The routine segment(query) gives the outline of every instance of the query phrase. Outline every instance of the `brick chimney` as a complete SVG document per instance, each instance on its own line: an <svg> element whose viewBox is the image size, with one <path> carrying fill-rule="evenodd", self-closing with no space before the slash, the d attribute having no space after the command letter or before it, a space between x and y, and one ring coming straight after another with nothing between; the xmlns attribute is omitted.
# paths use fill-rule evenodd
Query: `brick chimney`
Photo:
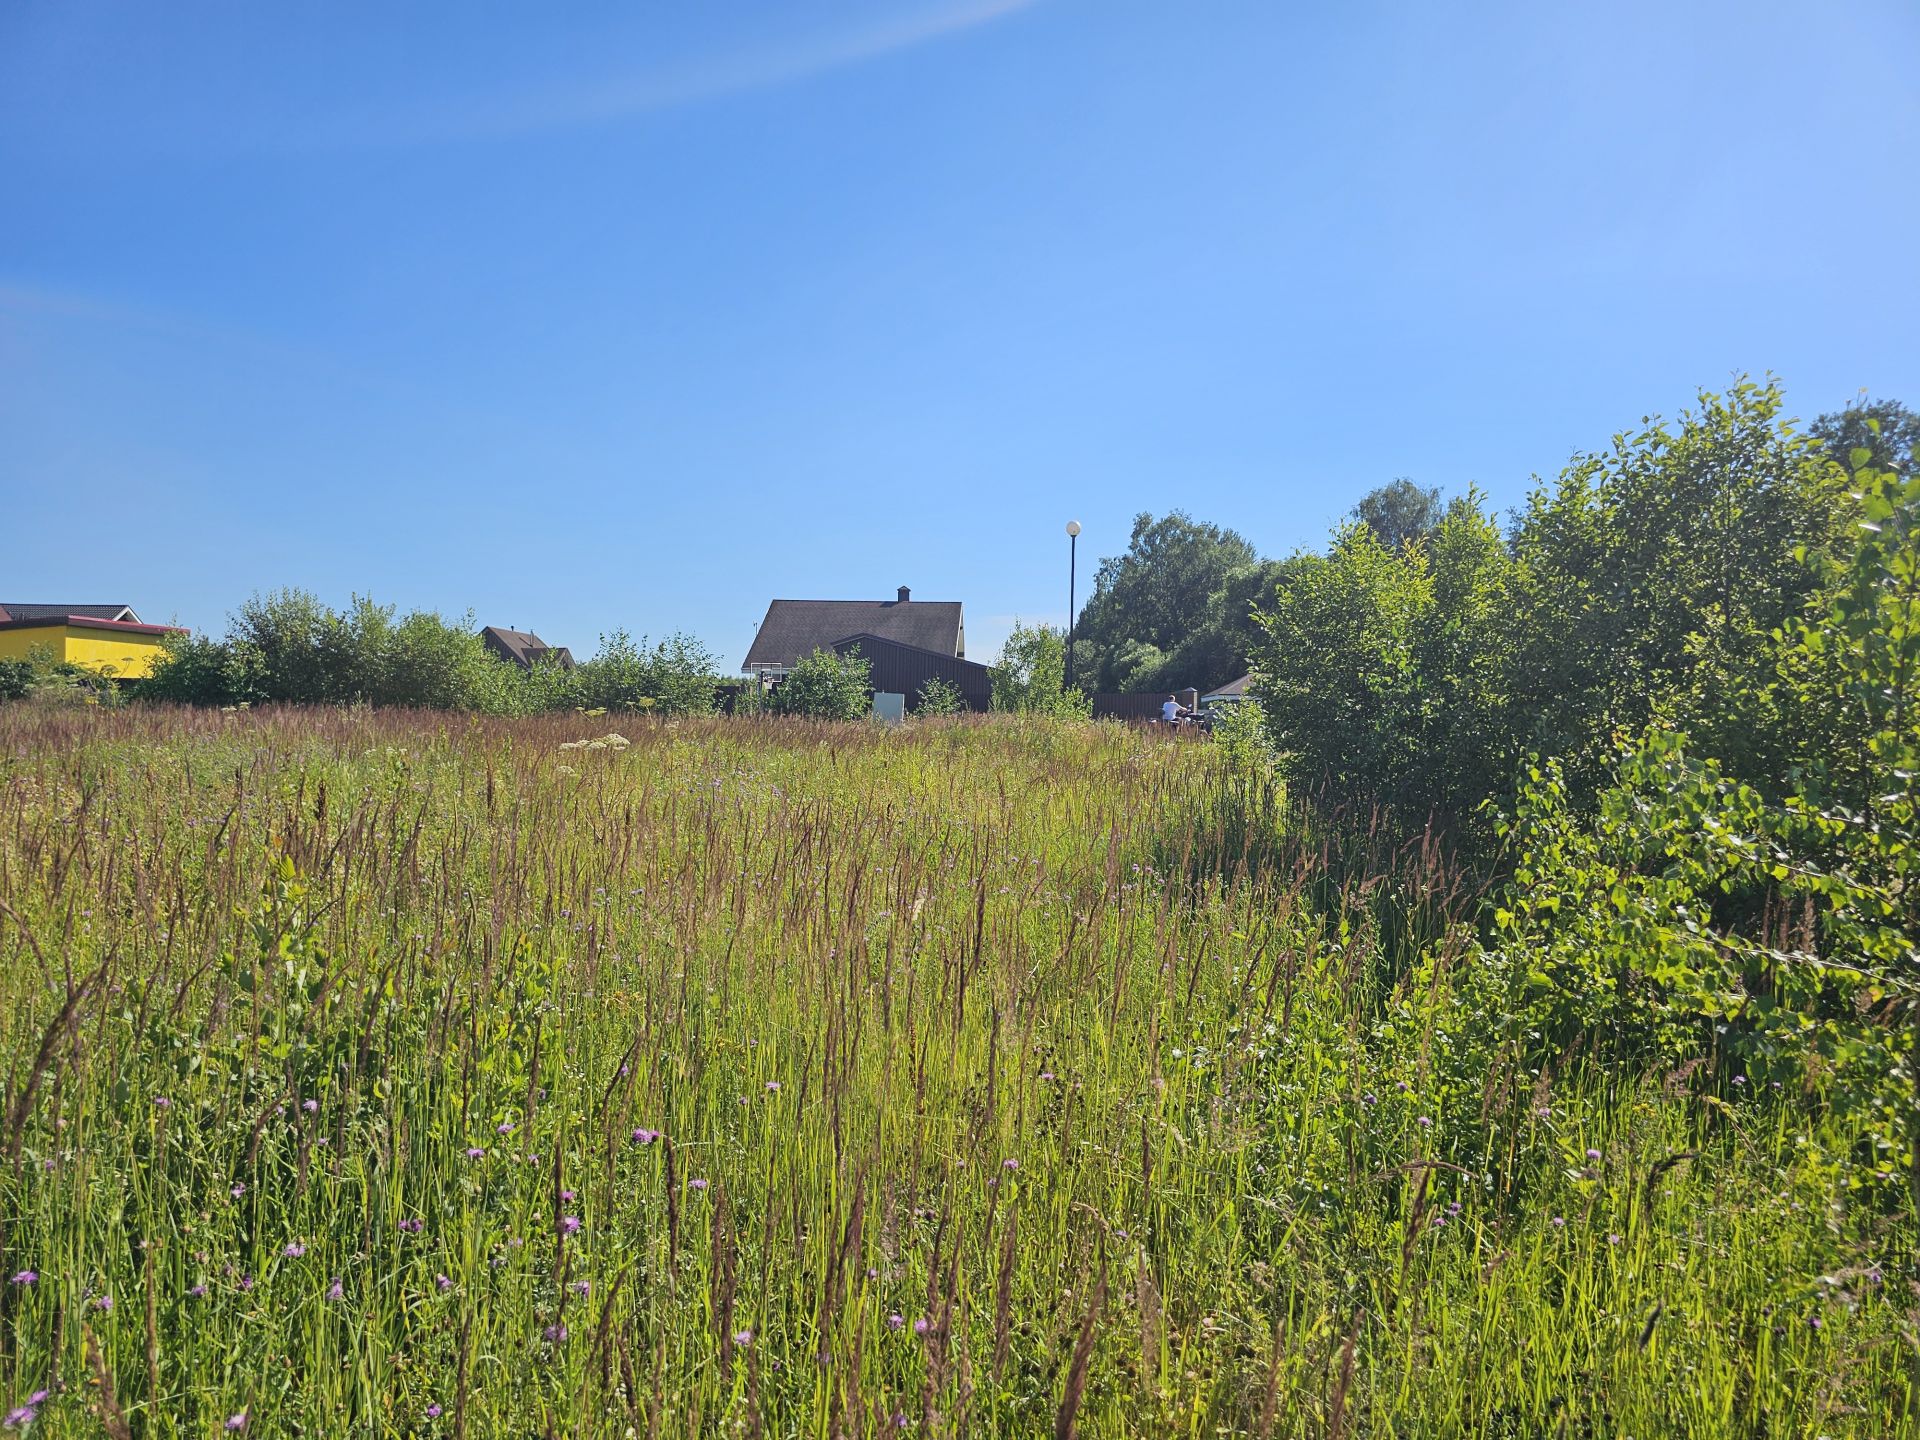
<svg viewBox="0 0 1920 1440"><path fill-rule="evenodd" d="M910 599L910 588L904 585L897 588L897 603L907 603Z"/></svg>

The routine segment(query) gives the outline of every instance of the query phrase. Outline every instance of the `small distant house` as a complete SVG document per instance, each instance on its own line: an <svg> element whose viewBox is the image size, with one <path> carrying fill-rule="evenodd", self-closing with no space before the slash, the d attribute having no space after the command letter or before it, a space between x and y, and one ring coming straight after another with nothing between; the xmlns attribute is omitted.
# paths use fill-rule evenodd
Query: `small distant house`
<svg viewBox="0 0 1920 1440"><path fill-rule="evenodd" d="M565 669L573 668L575 662L568 647L549 645L534 633L489 626L480 631L481 640L494 655L529 671L538 663L550 663Z"/></svg>
<svg viewBox="0 0 1920 1440"><path fill-rule="evenodd" d="M1252 699L1250 692L1252 675L1244 675L1238 679L1205 693L1200 700L1201 707L1225 709Z"/></svg>
<svg viewBox="0 0 1920 1440"><path fill-rule="evenodd" d="M820 649L846 654L855 650L871 664L871 686L876 693L902 695L911 709L928 681L936 678L953 687L972 710L988 709L990 690L988 667L965 659L963 605L957 601L914 601L909 588L901 586L894 600L772 600L742 668L762 683L777 682L801 660Z"/></svg>
<svg viewBox="0 0 1920 1440"><path fill-rule="evenodd" d="M42 653L57 663L73 664L115 679L142 679L149 675L166 652L167 636L187 633L179 627L145 624L130 605L118 604L67 605L31 602L0 602L0 659L24 660Z"/></svg>

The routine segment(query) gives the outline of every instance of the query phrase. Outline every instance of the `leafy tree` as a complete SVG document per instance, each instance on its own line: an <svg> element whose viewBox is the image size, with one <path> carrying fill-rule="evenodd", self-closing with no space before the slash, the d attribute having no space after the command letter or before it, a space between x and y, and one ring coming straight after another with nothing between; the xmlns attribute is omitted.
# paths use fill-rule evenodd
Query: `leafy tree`
<svg viewBox="0 0 1920 1440"><path fill-rule="evenodd" d="M1815 581L1799 554L1831 552L1850 512L1845 476L1779 418L1783 400L1776 384L1741 382L1723 395L1701 394L1699 410L1616 437L1609 451L1577 457L1553 486L1536 488L1511 540L1517 564L1512 599L1514 652L1505 685L1518 730L1512 748L1562 758L1575 796L1592 796L1622 735L1638 734L1654 718L1683 716L1746 776L1777 762L1738 739L1746 717L1729 702L1747 686L1774 630L1799 613Z"/></svg>
<svg viewBox="0 0 1920 1440"><path fill-rule="evenodd" d="M1920 457L1920 416L1896 400L1873 400L1864 396L1841 411L1821 415L1809 428L1809 434L1835 463L1849 471L1856 468L1854 451L1866 450L1866 465L1877 471L1888 470L1911 475Z"/></svg>
<svg viewBox="0 0 1920 1440"><path fill-rule="evenodd" d="M859 655L857 648L845 655L829 649L819 649L798 661L772 693L769 706L775 713L833 720L857 720L870 713L870 661Z"/></svg>
<svg viewBox="0 0 1920 1440"><path fill-rule="evenodd" d="M1225 588L1229 575L1256 565L1258 559L1250 544L1237 533L1175 511L1159 518L1143 512L1135 518L1127 553L1103 559L1095 578L1094 592L1075 622L1075 680L1089 690L1119 690L1138 678L1160 679L1165 660L1187 643L1206 622L1212 597ZM1210 676L1189 683L1213 683Z"/></svg>
<svg viewBox="0 0 1920 1440"><path fill-rule="evenodd" d="M1081 689L1065 687L1065 636L1058 628L1046 625L1027 626L1016 622L1001 650L998 662L990 669L991 703L993 710L1012 713L1039 713L1081 719L1090 714L1090 704Z"/></svg>
<svg viewBox="0 0 1920 1440"><path fill-rule="evenodd" d="M1358 502L1352 513L1353 519L1367 526L1388 550L1397 550L1429 533L1440 521L1445 509L1438 487L1423 489L1402 476L1371 491Z"/></svg>

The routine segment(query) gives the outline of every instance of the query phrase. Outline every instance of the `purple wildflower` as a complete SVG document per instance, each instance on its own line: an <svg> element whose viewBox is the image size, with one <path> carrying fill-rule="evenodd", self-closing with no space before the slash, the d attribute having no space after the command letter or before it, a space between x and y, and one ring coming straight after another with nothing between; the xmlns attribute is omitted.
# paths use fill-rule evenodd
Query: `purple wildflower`
<svg viewBox="0 0 1920 1440"><path fill-rule="evenodd" d="M514 1134L515 1127L512 1122L503 1121L496 1127L497 1133L503 1136Z"/></svg>
<svg viewBox="0 0 1920 1440"><path fill-rule="evenodd" d="M690 1189L697 1191L705 1191L708 1187L708 1181L703 1178L695 1178L688 1182Z"/></svg>
<svg viewBox="0 0 1920 1440"><path fill-rule="evenodd" d="M591 1294L591 1282L586 1280L571 1282L568 1287L571 1292L580 1297L585 1298Z"/></svg>
<svg viewBox="0 0 1920 1440"><path fill-rule="evenodd" d="M317 1113L320 1107L319 1103L317 1099L309 1098L303 1102L302 1109L310 1114Z"/></svg>
<svg viewBox="0 0 1920 1440"><path fill-rule="evenodd" d="M343 1282L341 1278L336 1277L332 1281L326 1293L326 1299L333 1301L338 1301L344 1298Z"/></svg>
<svg viewBox="0 0 1920 1440"><path fill-rule="evenodd" d="M480 1147L468 1147L465 1153L468 1159L473 1160L484 1158L486 1151Z"/></svg>
<svg viewBox="0 0 1920 1440"><path fill-rule="evenodd" d="M1417 1124L1422 1128L1431 1128L1433 1122L1430 1117L1423 1115L1417 1118Z"/></svg>
<svg viewBox="0 0 1920 1440"><path fill-rule="evenodd" d="M38 1282L39 1277L36 1271L29 1269L25 1269L16 1273L12 1277L12 1283L17 1286L32 1286Z"/></svg>
<svg viewBox="0 0 1920 1440"><path fill-rule="evenodd" d="M250 1292L255 1286L255 1279L250 1275L242 1275L238 1283L240 1289L243 1293Z"/></svg>
<svg viewBox="0 0 1920 1440"><path fill-rule="evenodd" d="M244 1430L247 1424L248 1417L246 1412L242 1411L231 1416L225 1421L224 1428L230 1432L236 1432Z"/></svg>
<svg viewBox="0 0 1920 1440"><path fill-rule="evenodd" d="M163 1111L171 1108L172 1100L168 1097L163 1095L154 1097L152 1102L155 1108Z"/></svg>
<svg viewBox="0 0 1920 1440"><path fill-rule="evenodd" d="M1610 1232L1607 1236L1607 1243L1611 1246L1618 1246L1622 1241L1623 1237L1619 1234Z"/></svg>
<svg viewBox="0 0 1920 1440"><path fill-rule="evenodd" d="M570 1189L561 1190L561 1200L570 1202L576 1199L576 1192Z"/></svg>
<svg viewBox="0 0 1920 1440"><path fill-rule="evenodd" d="M104 1313L111 1313L114 1303L111 1295L107 1294L99 1297L92 1302L94 1308Z"/></svg>
<svg viewBox="0 0 1920 1440"><path fill-rule="evenodd" d="M207 1293L207 1286L203 1283L198 1283L193 1286L187 1291L187 1295L191 1298L199 1299L205 1297Z"/></svg>
<svg viewBox="0 0 1920 1440"><path fill-rule="evenodd" d="M1586 1158L1590 1161L1597 1161L1602 1158L1601 1151L1596 1148L1589 1147L1585 1152Z"/></svg>
<svg viewBox="0 0 1920 1440"><path fill-rule="evenodd" d="M632 1142L639 1145L650 1145L660 1136L658 1131L642 1128L636 1128L631 1133Z"/></svg>
<svg viewBox="0 0 1920 1440"><path fill-rule="evenodd" d="M234 1199L239 1199L245 1192L247 1188L244 1183L235 1183L230 1190L230 1196Z"/></svg>
<svg viewBox="0 0 1920 1440"><path fill-rule="evenodd" d="M31 1405L22 1405L9 1411L0 1424L9 1429L25 1428L33 1423L37 1417L36 1408Z"/></svg>
<svg viewBox="0 0 1920 1440"><path fill-rule="evenodd" d="M1374 1092L1368 1091L1363 1094L1362 1099L1362 1103L1368 1106L1372 1106L1378 1104L1377 1097Z"/></svg>
<svg viewBox="0 0 1920 1440"><path fill-rule="evenodd" d="M427 1406L425 1412L426 1417L430 1419L437 1419L443 1414L442 1407L437 1403L432 1403Z"/></svg>
<svg viewBox="0 0 1920 1440"><path fill-rule="evenodd" d="M924 1317L914 1319L912 1328L916 1336L925 1336L931 1329L930 1321Z"/></svg>
<svg viewBox="0 0 1920 1440"><path fill-rule="evenodd" d="M749 1328L734 1332L732 1339L735 1345L739 1347L745 1347L750 1346L753 1340L753 1331Z"/></svg>
<svg viewBox="0 0 1920 1440"><path fill-rule="evenodd" d="M547 1326L543 1332L544 1337L548 1342L556 1345L563 1342L567 1339L568 1333L566 1326L558 1321Z"/></svg>
<svg viewBox="0 0 1920 1440"><path fill-rule="evenodd" d="M906 1322L903 1316L898 1313L892 1313L888 1315L886 1323L891 1330L898 1331L904 1328Z"/></svg>
<svg viewBox="0 0 1920 1440"><path fill-rule="evenodd" d="M561 1219L559 1228L561 1236L569 1236L577 1234L582 1228L582 1221L577 1216L566 1216Z"/></svg>
<svg viewBox="0 0 1920 1440"><path fill-rule="evenodd" d="M443 1293L451 1290L454 1286L453 1280L445 1274L437 1274L435 1283L438 1289Z"/></svg>
<svg viewBox="0 0 1920 1440"><path fill-rule="evenodd" d="M1009 1157L1003 1160L1003 1169L1010 1171L1016 1171L1019 1167L1019 1161L1015 1158Z"/></svg>
<svg viewBox="0 0 1920 1440"><path fill-rule="evenodd" d="M424 1228L424 1219L414 1217L412 1218L404 1218L398 1222L398 1228L403 1232L411 1234L419 1234Z"/></svg>
<svg viewBox="0 0 1920 1440"><path fill-rule="evenodd" d="M283 1249L282 1254L284 1258L295 1259L304 1256L307 1247L302 1242L294 1241L287 1244Z"/></svg>
<svg viewBox="0 0 1920 1440"><path fill-rule="evenodd" d="M779 1081L770 1081L766 1083L765 1088L768 1093L778 1093L781 1087Z"/></svg>
<svg viewBox="0 0 1920 1440"><path fill-rule="evenodd" d="M1550 1222L1553 1228L1560 1229L1564 1228L1565 1223L1564 1217L1558 1216L1553 1216Z"/></svg>

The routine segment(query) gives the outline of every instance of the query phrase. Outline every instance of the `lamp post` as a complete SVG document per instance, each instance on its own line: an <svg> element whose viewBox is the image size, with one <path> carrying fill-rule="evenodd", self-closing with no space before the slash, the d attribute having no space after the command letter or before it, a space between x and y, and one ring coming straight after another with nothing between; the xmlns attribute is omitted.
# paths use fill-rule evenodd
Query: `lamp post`
<svg viewBox="0 0 1920 1440"><path fill-rule="evenodd" d="M1065 651L1065 688L1070 690L1073 685L1073 645L1075 625L1075 579L1077 556L1077 538L1082 529L1078 520L1070 520L1065 527L1070 541L1069 601L1069 619Z"/></svg>

